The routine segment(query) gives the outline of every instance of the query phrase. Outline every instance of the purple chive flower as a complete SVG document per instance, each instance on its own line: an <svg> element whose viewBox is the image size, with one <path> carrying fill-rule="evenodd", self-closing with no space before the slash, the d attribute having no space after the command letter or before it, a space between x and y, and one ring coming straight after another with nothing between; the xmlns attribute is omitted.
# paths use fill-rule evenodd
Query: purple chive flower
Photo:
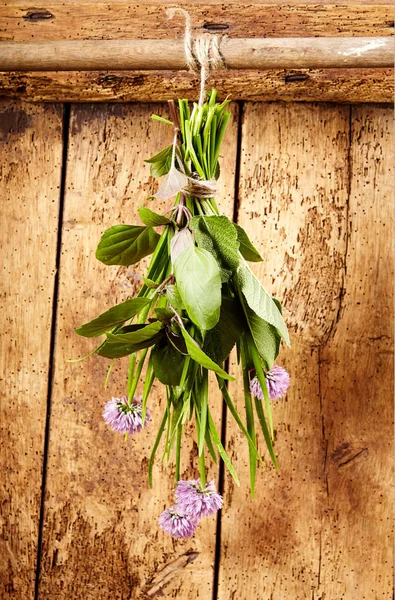
<svg viewBox="0 0 395 600"><path fill-rule="evenodd" d="M265 375L266 382L268 389L268 394L270 399L273 400L279 399L283 397L287 391L290 383L290 376L284 367L274 365ZM258 378L255 376L250 383L250 391L258 400L263 400L264 396Z"/></svg>
<svg viewBox="0 0 395 600"><path fill-rule="evenodd" d="M142 414L142 410L141 397L135 397L129 406L127 396L123 396L120 398L113 398L104 406L103 417L106 423L110 425L114 431L118 431L125 434L134 434L139 432L143 429ZM144 426L150 421L150 410L147 408Z"/></svg>
<svg viewBox="0 0 395 600"><path fill-rule="evenodd" d="M209 516L213 514L222 507L222 496L216 492L214 481L210 481L202 490L200 479L197 480L179 481L175 492L176 502L176 506L181 510L200 519L204 516Z"/></svg>
<svg viewBox="0 0 395 600"><path fill-rule="evenodd" d="M173 507L166 509L160 516L158 521L161 528L175 538L191 538L194 534L199 521L194 515L185 513L177 506L173 506Z"/></svg>

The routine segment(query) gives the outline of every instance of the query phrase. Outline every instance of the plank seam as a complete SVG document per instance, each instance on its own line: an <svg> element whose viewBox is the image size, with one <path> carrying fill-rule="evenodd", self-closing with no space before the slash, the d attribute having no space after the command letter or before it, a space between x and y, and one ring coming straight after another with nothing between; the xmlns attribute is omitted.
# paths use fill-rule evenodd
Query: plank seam
<svg viewBox="0 0 395 600"><path fill-rule="evenodd" d="M235 169L234 190L233 222L237 222L239 210L239 202L240 171L241 161L242 135L243 102L238 102L237 132L236 151ZM221 558L222 518L222 511L218 511L217 516L214 566L213 589L213 600L218 600L219 582L219 574ZM222 445L226 448L227 412L227 407L225 401L222 400L221 438ZM223 461L221 460L219 466L218 491L223 497L225 486L225 469ZM225 369L229 374L230 362L228 358L225 363Z"/></svg>
<svg viewBox="0 0 395 600"><path fill-rule="evenodd" d="M66 182L66 173L69 142L70 110L70 104L65 104L64 107L62 128L63 140L59 201L58 224L53 295L50 340L47 394L47 404L43 456L43 463L41 495L38 536L35 579L34 600L39 600L39 590L42 558L41 554L43 535L47 473L50 430L51 405L55 360L55 345L57 318L57 308L59 292L59 271L61 255L62 235L64 201Z"/></svg>

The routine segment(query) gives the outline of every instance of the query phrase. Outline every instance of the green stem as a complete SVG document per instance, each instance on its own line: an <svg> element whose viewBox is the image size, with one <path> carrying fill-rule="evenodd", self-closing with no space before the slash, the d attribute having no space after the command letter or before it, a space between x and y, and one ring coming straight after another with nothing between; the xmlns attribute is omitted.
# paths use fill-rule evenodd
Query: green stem
<svg viewBox="0 0 395 600"><path fill-rule="evenodd" d="M140 377L145 360L148 352L148 347L141 352L140 358L137 369L129 386L128 384L128 400L130 404L133 399ZM137 354L130 355L134 357Z"/></svg>
<svg viewBox="0 0 395 600"><path fill-rule="evenodd" d="M200 474L201 488L203 489L206 485L206 470L205 465L204 452L202 452L202 453L199 457L199 470Z"/></svg>

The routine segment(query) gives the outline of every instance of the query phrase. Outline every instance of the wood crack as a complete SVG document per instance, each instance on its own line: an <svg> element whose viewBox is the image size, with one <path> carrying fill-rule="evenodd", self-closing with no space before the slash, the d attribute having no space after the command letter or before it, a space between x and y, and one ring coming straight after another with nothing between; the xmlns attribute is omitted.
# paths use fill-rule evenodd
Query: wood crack
<svg viewBox="0 0 395 600"><path fill-rule="evenodd" d="M352 140L352 123L353 109L351 105L349 107L349 135L347 159L347 165L348 169L347 178L347 187L345 219L346 221L346 235L344 253L342 278L341 281L339 295L339 303L337 312L329 330L326 341L334 337L336 330L341 318L343 309L344 299L346 292L347 262L348 253L351 231L349 219L350 211L351 182L352 180L352 158L351 154Z"/></svg>
<svg viewBox="0 0 395 600"><path fill-rule="evenodd" d="M361 455L368 451L368 448L363 448L363 449L345 461L339 464L338 467L339 468L340 468L348 464L353 461Z"/></svg>

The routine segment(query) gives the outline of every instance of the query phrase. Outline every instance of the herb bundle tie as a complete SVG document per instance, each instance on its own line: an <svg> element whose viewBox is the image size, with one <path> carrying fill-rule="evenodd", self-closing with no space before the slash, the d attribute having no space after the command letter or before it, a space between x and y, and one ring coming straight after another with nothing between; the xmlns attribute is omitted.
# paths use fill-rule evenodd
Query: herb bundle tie
<svg viewBox="0 0 395 600"><path fill-rule="evenodd" d="M190 70L200 74L200 86L199 107L204 104L206 97L206 91L205 87L207 78L210 71L227 69L220 49L222 36L214 34L206 33L194 38L192 34L191 18L188 12L181 8L169 8L166 13L171 20L177 14L184 16L185 20L184 46L187 65Z"/></svg>

